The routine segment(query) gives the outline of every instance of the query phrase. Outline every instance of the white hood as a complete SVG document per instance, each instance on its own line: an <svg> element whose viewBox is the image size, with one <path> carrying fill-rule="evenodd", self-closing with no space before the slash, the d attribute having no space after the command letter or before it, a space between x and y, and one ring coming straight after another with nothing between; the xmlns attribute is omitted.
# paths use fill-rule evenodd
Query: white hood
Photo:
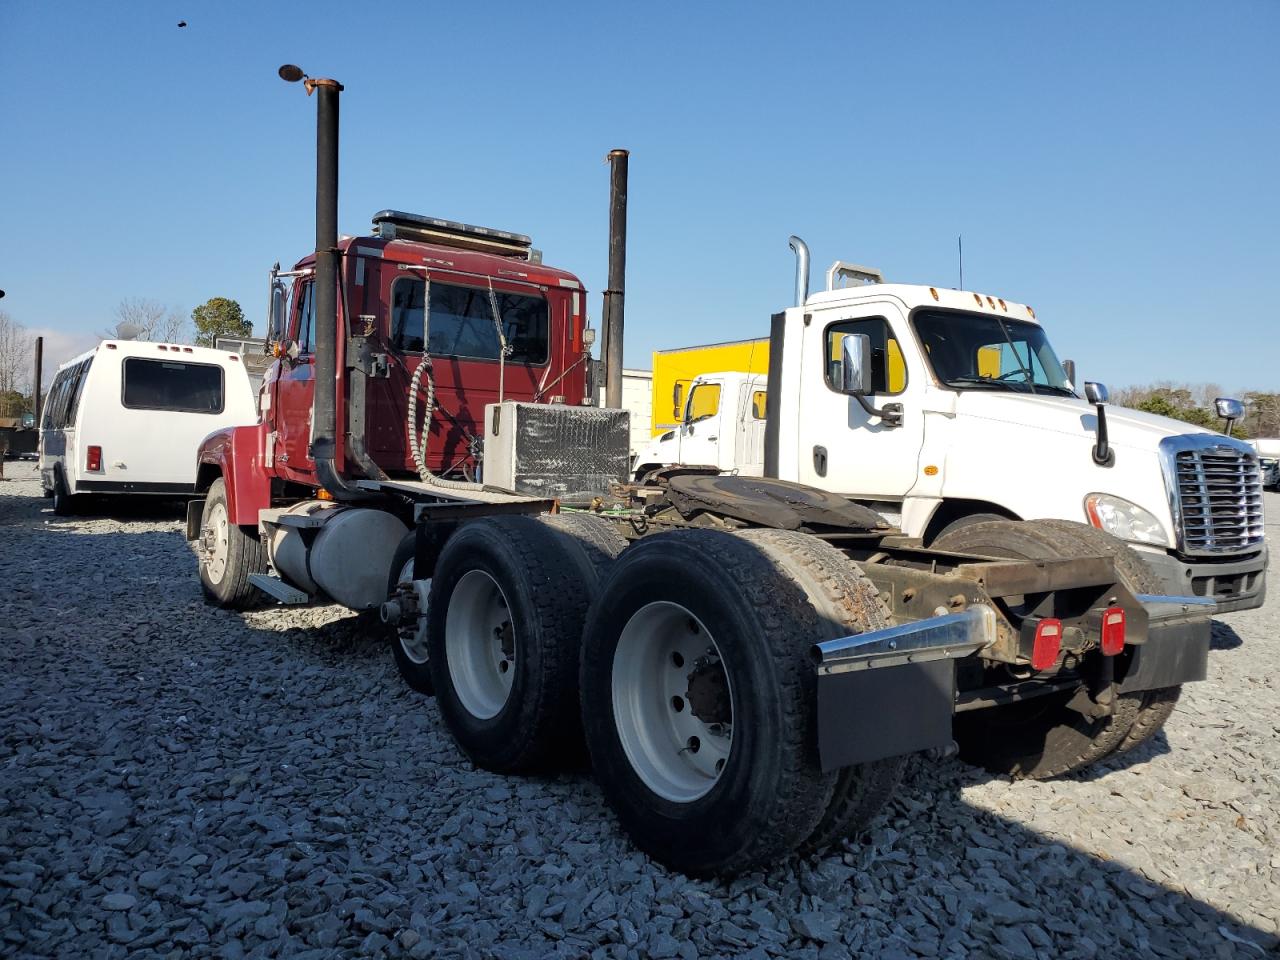
<svg viewBox="0 0 1280 960"><path fill-rule="evenodd" d="M957 414L1020 427L1033 423L1037 429L1074 437L1095 438L1097 418L1094 405L1076 398L972 390L963 392L957 398ZM1210 430L1178 420L1123 407L1106 406L1106 417L1110 444L1118 448L1155 450L1162 438L1191 434L1213 434Z"/></svg>

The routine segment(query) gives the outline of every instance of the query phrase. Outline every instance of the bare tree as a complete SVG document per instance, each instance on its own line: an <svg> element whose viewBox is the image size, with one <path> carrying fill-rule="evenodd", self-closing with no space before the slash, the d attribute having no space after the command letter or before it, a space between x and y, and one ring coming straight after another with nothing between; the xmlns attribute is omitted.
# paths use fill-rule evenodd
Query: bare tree
<svg viewBox="0 0 1280 960"><path fill-rule="evenodd" d="M187 319L182 311L167 307L157 301L141 298L125 298L116 308L117 323L102 334L109 339L135 339L139 340L184 343L190 342L190 330Z"/></svg>
<svg viewBox="0 0 1280 960"><path fill-rule="evenodd" d="M13 320L7 312L0 310L0 402L6 409L0 411L0 415L12 416L21 411L9 409L15 406L21 407L24 395L28 387L32 370L32 338L25 327Z"/></svg>

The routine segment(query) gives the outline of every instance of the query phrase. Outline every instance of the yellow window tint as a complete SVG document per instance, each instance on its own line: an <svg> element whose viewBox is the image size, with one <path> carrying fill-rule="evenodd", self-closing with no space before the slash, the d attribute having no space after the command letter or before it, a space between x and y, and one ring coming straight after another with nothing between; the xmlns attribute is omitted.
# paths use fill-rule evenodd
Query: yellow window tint
<svg viewBox="0 0 1280 960"><path fill-rule="evenodd" d="M715 415L718 411L721 388L719 384L704 384L695 387L690 396L688 418L690 422L701 420Z"/></svg>
<svg viewBox="0 0 1280 960"><path fill-rule="evenodd" d="M977 352L977 372L979 377L990 378L998 378L1001 374L1001 365L1002 351L1000 346L992 345L979 348Z"/></svg>
<svg viewBox="0 0 1280 960"><path fill-rule="evenodd" d="M882 316L835 323L828 331L826 366L828 382L835 386L839 378L839 369L842 362L842 337L848 334L863 334L869 336L871 349L871 384L873 393L901 393L906 387L906 367L903 353L886 320Z"/></svg>
<svg viewBox="0 0 1280 960"><path fill-rule="evenodd" d="M755 391L752 395L752 416L756 419L761 420L766 419L766 407L767 395L765 391Z"/></svg>
<svg viewBox="0 0 1280 960"><path fill-rule="evenodd" d="M890 337L887 342L887 380L888 392L897 393L905 390L906 378L905 361L898 341Z"/></svg>

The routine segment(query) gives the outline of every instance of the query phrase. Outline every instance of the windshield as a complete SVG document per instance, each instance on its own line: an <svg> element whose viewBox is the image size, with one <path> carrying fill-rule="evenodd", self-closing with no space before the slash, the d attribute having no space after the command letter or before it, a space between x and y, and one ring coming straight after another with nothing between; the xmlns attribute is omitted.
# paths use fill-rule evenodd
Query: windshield
<svg viewBox="0 0 1280 960"><path fill-rule="evenodd" d="M984 314L944 311L919 311L912 321L934 374L941 383L959 389L983 389L1074 396L1065 373L1041 327L1031 323Z"/></svg>

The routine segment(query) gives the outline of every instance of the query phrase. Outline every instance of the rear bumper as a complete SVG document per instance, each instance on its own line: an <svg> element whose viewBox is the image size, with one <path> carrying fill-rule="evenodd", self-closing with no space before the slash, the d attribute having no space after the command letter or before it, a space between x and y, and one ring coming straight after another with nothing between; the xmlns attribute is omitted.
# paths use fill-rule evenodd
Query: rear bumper
<svg viewBox="0 0 1280 960"><path fill-rule="evenodd" d="M1162 579L1167 593L1211 599L1216 603L1218 613L1262 607L1266 594L1266 571L1268 560L1268 551L1265 545L1260 552L1242 559L1219 562L1196 562L1186 561L1172 555L1144 551L1140 554Z"/></svg>
<svg viewBox="0 0 1280 960"><path fill-rule="evenodd" d="M821 767L826 770L927 750L947 748L952 742L952 719L957 710L956 661L975 656L997 642L998 622L993 609L976 604L961 613L941 616L818 644L812 649L817 671L818 748ZM1148 620L1144 641L1127 646L1114 662L1115 689L1122 694L1167 687L1205 679L1214 603L1201 597L1139 596ZM1049 673L1027 682L1028 689L1066 689ZM1080 687L1083 679L1068 679L1066 687Z"/></svg>

